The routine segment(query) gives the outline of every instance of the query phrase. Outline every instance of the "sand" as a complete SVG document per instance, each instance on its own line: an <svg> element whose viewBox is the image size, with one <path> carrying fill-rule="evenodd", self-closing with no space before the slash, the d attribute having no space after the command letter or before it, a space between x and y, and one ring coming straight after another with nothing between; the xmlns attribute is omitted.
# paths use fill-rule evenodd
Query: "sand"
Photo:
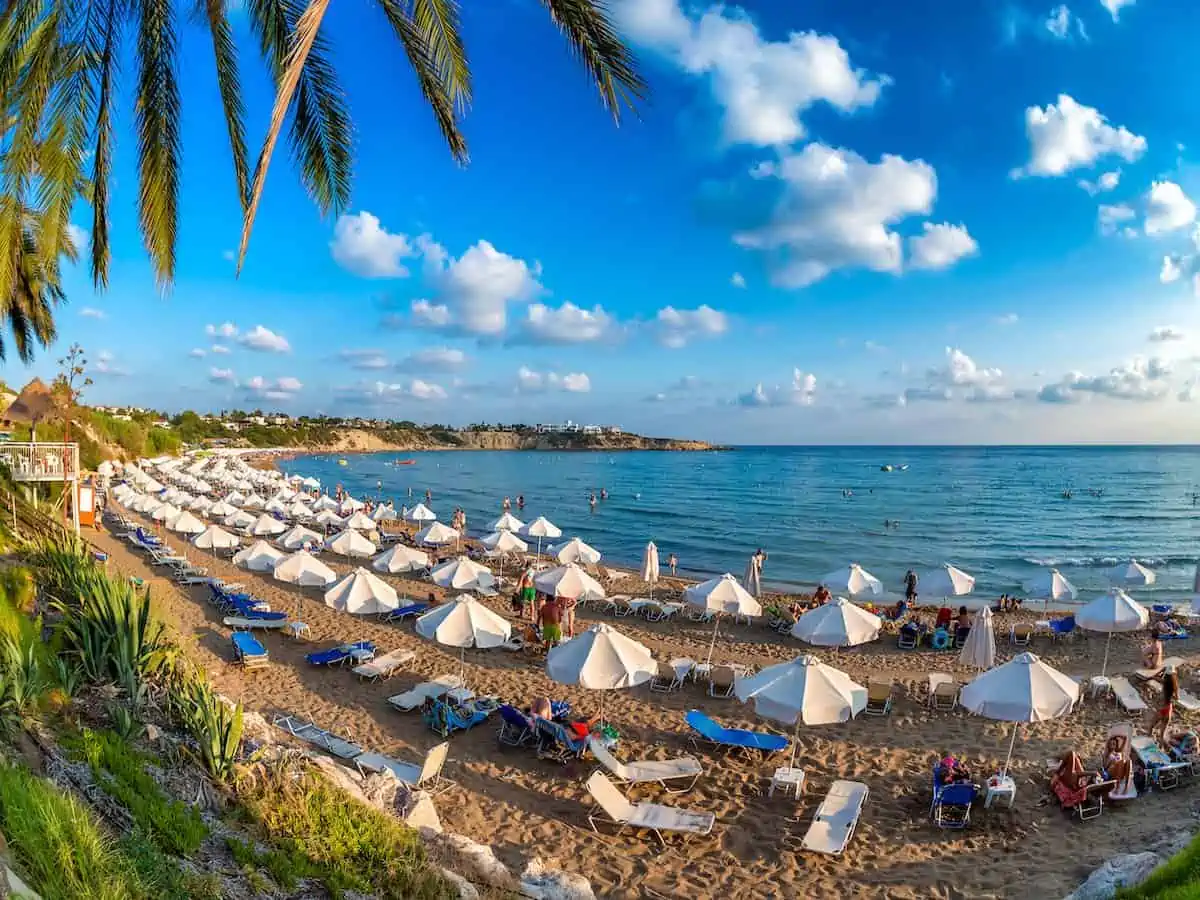
<svg viewBox="0 0 1200 900"><path fill-rule="evenodd" d="M673 897L772 898L862 897L915 898L1062 897L1107 857L1147 847L1169 829L1191 824L1195 787L1148 795L1084 824L1068 820L1049 796L1044 761L1072 748L1097 761L1107 728L1123 716L1110 702L1088 700L1067 719L1022 727L1015 751L1016 804L1013 808L976 809L966 831L940 831L929 824L930 770L941 751L952 751L978 773L995 773L1003 762L1011 727L966 714L928 710L923 698L926 673L937 670L968 680L954 653L899 651L893 639L821 657L864 683L870 675L894 677L900 688L890 716L802 730L798 757L810 780L802 798L765 795L771 773L787 754L761 762L699 753L706 772L691 791L672 795L647 785L630 790L630 796L717 814L712 835L662 849L650 838L593 834L586 821L590 802L583 785L594 763L563 766L496 744L497 721L453 736L446 774L455 784L435 801L446 828L494 846L503 861L519 868L534 855L589 878L598 896L612 898ZM87 538L111 554L109 566L146 579L158 604L220 691L267 715L295 713L350 736L370 749L415 761L439 740L416 714L397 713L384 699L432 676L458 671L458 654L416 637L410 623L392 626L326 609L317 590L299 591L189 548L188 555L215 576L241 582L276 609L297 612L313 631L307 644L270 632L263 638L273 661L267 669L246 672L231 662L229 634L201 587L184 589L153 575L143 556L104 531ZM771 728L738 700L709 698L702 685L689 683L680 692L664 695L641 688L607 694L604 713L622 734L617 753L623 760L691 754L683 713L699 707L727 726ZM497 650L467 653L466 675L473 690L522 704L540 694L569 700L576 710L595 711L596 695L550 683L535 656ZM830 782L841 777L864 781L871 793L857 831L843 857L829 858L800 851L799 842ZM382 652L397 648L416 650L417 660L389 681L363 685L350 671L307 666L303 654L332 644L371 638ZM804 653L805 645L756 625L723 627L713 660L766 665ZM712 626L627 618L613 624L665 658L705 658ZM1033 651L1069 674L1099 674L1104 638L1062 644L1036 639ZM1138 639L1122 636L1113 640L1109 672L1131 671L1137 664ZM1010 622L1037 616L1020 613L995 617L1000 658L1017 653L1006 638ZM390 578L413 598L427 596L429 584ZM1196 640L1170 642L1168 652L1188 658L1196 652ZM580 611L579 627L607 616Z"/></svg>

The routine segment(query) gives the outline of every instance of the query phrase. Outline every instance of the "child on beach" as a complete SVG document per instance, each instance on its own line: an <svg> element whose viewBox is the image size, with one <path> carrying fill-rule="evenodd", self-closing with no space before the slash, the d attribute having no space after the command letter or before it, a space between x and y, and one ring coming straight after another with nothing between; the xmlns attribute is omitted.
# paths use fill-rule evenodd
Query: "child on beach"
<svg viewBox="0 0 1200 900"><path fill-rule="evenodd" d="M675 577L678 563L676 554L672 553L668 557L668 565L671 575Z"/></svg>

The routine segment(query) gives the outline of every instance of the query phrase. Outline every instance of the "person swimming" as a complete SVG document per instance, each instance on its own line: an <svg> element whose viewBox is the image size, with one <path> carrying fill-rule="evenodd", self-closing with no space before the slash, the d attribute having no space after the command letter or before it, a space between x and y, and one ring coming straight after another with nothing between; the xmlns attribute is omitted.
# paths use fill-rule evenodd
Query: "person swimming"
<svg viewBox="0 0 1200 900"><path fill-rule="evenodd" d="M601 488L600 494L600 498L602 501L608 499L608 493L606 488Z"/></svg>
<svg viewBox="0 0 1200 900"><path fill-rule="evenodd" d="M597 502L597 498L595 493L592 493L589 498L589 504L590 508L594 510L596 506Z"/></svg>

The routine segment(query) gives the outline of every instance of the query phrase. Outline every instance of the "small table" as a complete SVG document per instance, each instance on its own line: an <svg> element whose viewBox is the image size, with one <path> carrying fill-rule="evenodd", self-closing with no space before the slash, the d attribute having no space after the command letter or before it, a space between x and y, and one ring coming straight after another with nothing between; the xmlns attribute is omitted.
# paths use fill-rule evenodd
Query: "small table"
<svg viewBox="0 0 1200 900"><path fill-rule="evenodd" d="M804 789L806 775L804 769L784 766L776 769L771 779L768 796L772 796L777 787L786 795L790 790L797 800Z"/></svg>
<svg viewBox="0 0 1200 900"><path fill-rule="evenodd" d="M1093 676L1088 683L1090 695L1094 698L1110 695L1111 691L1111 684L1109 680L1106 676Z"/></svg>
<svg viewBox="0 0 1200 900"><path fill-rule="evenodd" d="M306 623L300 622L289 622L285 627L286 633L290 635L293 639L298 641L303 639L307 639L310 633L310 628Z"/></svg>
<svg viewBox="0 0 1200 900"><path fill-rule="evenodd" d="M349 651L349 657L352 662L356 664L367 662L374 658L376 654L373 649L361 648L354 648Z"/></svg>
<svg viewBox="0 0 1200 900"><path fill-rule="evenodd" d="M985 808L990 808L997 799L1005 799L1007 807L1011 808L1015 801L1016 788L1015 781L1009 776L994 776L988 780L986 787Z"/></svg>

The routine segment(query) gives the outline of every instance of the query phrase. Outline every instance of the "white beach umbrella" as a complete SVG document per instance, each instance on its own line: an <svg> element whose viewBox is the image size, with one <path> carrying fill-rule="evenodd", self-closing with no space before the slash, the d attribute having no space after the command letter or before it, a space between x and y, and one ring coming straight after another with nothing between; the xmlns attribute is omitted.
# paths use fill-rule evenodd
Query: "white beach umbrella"
<svg viewBox="0 0 1200 900"><path fill-rule="evenodd" d="M249 493L244 499L241 505L243 509L252 510L263 509L267 502L260 496L254 493Z"/></svg>
<svg viewBox="0 0 1200 900"><path fill-rule="evenodd" d="M973 713L995 720L1017 723L1047 721L1068 714L1078 700L1080 687L1073 679L1042 662L1033 653L1022 653L1006 663L981 674L965 686L960 694L960 704ZM1017 732L1015 725L1002 775L1007 776Z"/></svg>
<svg viewBox="0 0 1200 900"><path fill-rule="evenodd" d="M287 531L287 525L269 514L264 512L254 521L250 528L251 534L255 536L274 536L279 535Z"/></svg>
<svg viewBox="0 0 1200 900"><path fill-rule="evenodd" d="M975 613L972 625L959 657L961 663L969 667L984 670L994 666L996 657L996 646L992 611L989 606L985 606Z"/></svg>
<svg viewBox="0 0 1200 900"><path fill-rule="evenodd" d="M376 507L372 512L370 516L373 522L378 523L386 521L398 520L398 515L392 504L383 504Z"/></svg>
<svg viewBox="0 0 1200 900"><path fill-rule="evenodd" d="M175 505L168 503L161 503L150 512L150 518L155 521L164 522L179 515L181 511Z"/></svg>
<svg viewBox="0 0 1200 900"><path fill-rule="evenodd" d="M439 586L454 590L465 591L475 590L479 588L490 589L496 580L489 569L465 556L460 556L444 562L434 568L431 573L431 580Z"/></svg>
<svg viewBox="0 0 1200 900"><path fill-rule="evenodd" d="M276 498L269 499L264 507L264 511L268 513L277 513L285 516L288 512L288 508L285 502Z"/></svg>
<svg viewBox="0 0 1200 900"><path fill-rule="evenodd" d="M1106 674L1110 646L1113 633L1137 631L1147 627L1149 623L1148 611L1119 588L1114 588L1086 604L1075 613L1076 624L1085 630L1107 633L1101 676Z"/></svg>
<svg viewBox="0 0 1200 900"><path fill-rule="evenodd" d="M1025 588L1030 598L1051 601L1073 600L1077 595L1077 590L1057 569L1052 568L1041 572L1026 583Z"/></svg>
<svg viewBox="0 0 1200 900"><path fill-rule="evenodd" d="M396 544L386 551L375 557L371 566L377 571L395 574L416 571L421 571L428 568L430 564L429 557L424 552L400 544Z"/></svg>
<svg viewBox="0 0 1200 900"><path fill-rule="evenodd" d="M206 515L214 504L212 500L205 496L197 496L189 505L189 509Z"/></svg>
<svg viewBox="0 0 1200 900"><path fill-rule="evenodd" d="M243 529L248 529L254 525L256 521L255 517L249 512L242 510L237 510L232 514L225 517L223 521L225 525L236 528Z"/></svg>
<svg viewBox="0 0 1200 900"><path fill-rule="evenodd" d="M415 543L431 546L443 546L458 542L460 536L458 531L441 523L434 521L431 525L417 532L414 537Z"/></svg>
<svg viewBox="0 0 1200 900"><path fill-rule="evenodd" d="M841 597L836 597L826 603L804 613L798 618L791 631L792 636L811 644L836 648L854 646L870 642L877 638L882 627L882 619Z"/></svg>
<svg viewBox="0 0 1200 900"><path fill-rule="evenodd" d="M599 562L602 554L576 536L569 541L551 548L550 552L559 563L595 564Z"/></svg>
<svg viewBox="0 0 1200 900"><path fill-rule="evenodd" d="M358 567L335 584L324 594L324 604L335 610L357 615L380 614L399 608L399 600L396 590L378 577L365 569Z"/></svg>
<svg viewBox="0 0 1200 900"><path fill-rule="evenodd" d="M496 520L490 526L492 530L497 532L504 531L519 531L524 527L524 523L509 512L505 512Z"/></svg>
<svg viewBox="0 0 1200 900"><path fill-rule="evenodd" d="M244 494L235 490L226 495L223 500L230 505L240 507L246 499Z"/></svg>
<svg viewBox="0 0 1200 900"><path fill-rule="evenodd" d="M345 520L332 510L328 509L323 509L315 515L313 522L321 527L326 528L341 526L345 525Z"/></svg>
<svg viewBox="0 0 1200 900"><path fill-rule="evenodd" d="M314 586L325 587L336 581L336 575L333 570L304 550L299 550L279 560L273 570L273 576L278 580L303 586Z"/></svg>
<svg viewBox="0 0 1200 900"><path fill-rule="evenodd" d="M604 588L586 572L576 564L573 563L551 569L537 575L534 582L537 591L552 596L578 600L592 601L602 599L606 596Z"/></svg>
<svg viewBox="0 0 1200 900"><path fill-rule="evenodd" d="M300 549L306 545L319 545L322 541L322 536L318 533L301 525L295 525L278 538L277 544L287 550L292 551Z"/></svg>
<svg viewBox="0 0 1200 900"><path fill-rule="evenodd" d="M876 578L856 563L852 563L848 566L831 572L822 577L820 583L834 593L850 597L871 596L880 596L883 592L882 583Z"/></svg>
<svg viewBox="0 0 1200 900"><path fill-rule="evenodd" d="M233 556L233 564L241 566L251 571L264 572L272 571L277 563L284 558L285 554L274 547L266 541L260 540L239 552Z"/></svg>
<svg viewBox="0 0 1200 900"><path fill-rule="evenodd" d="M757 555L752 555L748 561L743 578L743 584L747 593L756 598L760 597L762 592L761 583L761 564L758 559Z"/></svg>
<svg viewBox="0 0 1200 900"><path fill-rule="evenodd" d="M307 488L312 489L320 488L320 481L313 477L309 476L302 479L301 484Z"/></svg>
<svg viewBox="0 0 1200 900"><path fill-rule="evenodd" d="M554 539L560 537L562 533L560 529L542 515L520 528L520 534L526 538L533 538L537 540L537 549L536 554L539 558L543 539Z"/></svg>
<svg viewBox="0 0 1200 900"><path fill-rule="evenodd" d="M465 670L465 650L469 647L488 649L504 645L511 637L511 626L509 622L470 595L463 595L448 603L440 605L418 617L415 624L416 632L423 637L446 646L458 647L460 651L460 679Z"/></svg>
<svg viewBox="0 0 1200 900"><path fill-rule="evenodd" d="M654 542L650 540L645 547L640 572L640 578L650 586L650 597L653 598L653 588L659 579L659 559L658 548Z"/></svg>
<svg viewBox="0 0 1200 900"><path fill-rule="evenodd" d="M243 477L243 478L235 482L234 486L239 491L248 494L253 492L254 486L252 482L247 478Z"/></svg>
<svg viewBox="0 0 1200 900"><path fill-rule="evenodd" d="M1112 584L1127 587L1142 587L1151 585L1156 582L1156 573L1139 563L1134 558L1109 569L1106 574Z"/></svg>
<svg viewBox="0 0 1200 900"><path fill-rule="evenodd" d="M346 496L339 505L339 513L344 516L348 516L363 509L365 505L365 503L350 496Z"/></svg>
<svg viewBox="0 0 1200 900"><path fill-rule="evenodd" d="M216 525L210 525L194 539L193 544L199 549L212 551L230 549L238 546L240 542L239 538Z"/></svg>
<svg viewBox="0 0 1200 900"><path fill-rule="evenodd" d="M684 602L690 606L713 614L714 627L705 664L710 664L718 633L720 621L719 616L723 614L737 616L756 616L761 614L762 608L758 600L743 588L733 575L727 573L718 577L690 586L684 590L683 596Z"/></svg>
<svg viewBox="0 0 1200 900"><path fill-rule="evenodd" d="M198 535L204 532L206 528L205 524L189 512L185 511L173 519L169 527L172 530L182 534Z"/></svg>
<svg viewBox="0 0 1200 900"><path fill-rule="evenodd" d="M607 691L639 686L652 679L657 672L657 662L648 648L604 623L597 623L585 631L551 649L547 655L546 674L555 682L567 685L576 685L590 690ZM603 722L603 693L600 694L600 721Z"/></svg>
<svg viewBox="0 0 1200 900"><path fill-rule="evenodd" d="M97 466L97 474L103 477L112 477L115 470L112 462L108 460L104 460Z"/></svg>
<svg viewBox="0 0 1200 900"><path fill-rule="evenodd" d="M287 514L292 518L296 520L306 520L314 516L314 510L302 501L296 500L291 503L287 510Z"/></svg>
<svg viewBox="0 0 1200 900"><path fill-rule="evenodd" d="M209 507L207 514L210 518L217 519L222 519L238 512L237 508L223 500L216 502Z"/></svg>
<svg viewBox="0 0 1200 900"><path fill-rule="evenodd" d="M971 593L975 585L975 578L963 571L949 564L943 564L937 568L919 575L918 582L919 594L927 597L940 599L963 596Z"/></svg>
<svg viewBox="0 0 1200 900"><path fill-rule="evenodd" d="M147 478L142 485L143 489L149 493L156 493L162 491L164 487L162 483L152 478Z"/></svg>
<svg viewBox="0 0 1200 900"><path fill-rule="evenodd" d="M193 486L194 490L201 493L209 493L213 491L213 485L209 482L203 479L197 479Z"/></svg>
<svg viewBox="0 0 1200 900"><path fill-rule="evenodd" d="M377 553L377 546L357 531L348 528L325 542L326 549L344 556L362 558L368 558Z"/></svg>
<svg viewBox="0 0 1200 900"><path fill-rule="evenodd" d="M846 673L822 663L816 656L802 655L791 661L770 666L752 676L736 679L734 686L735 696L744 703L753 703L756 714L785 725L793 725L796 731L790 765L794 765L800 725L820 725L847 722L866 709L867 689L852 680Z"/></svg>
<svg viewBox="0 0 1200 900"><path fill-rule="evenodd" d="M322 494L313 505L313 509L318 512L325 511L336 511L338 507L338 502L326 494Z"/></svg>
<svg viewBox="0 0 1200 900"><path fill-rule="evenodd" d="M363 531L374 531L376 528L376 522L361 512L354 512L347 520L345 524L348 528Z"/></svg>
<svg viewBox="0 0 1200 900"><path fill-rule="evenodd" d="M504 530L493 532L481 540L482 545L491 553L498 554L518 552L527 552L529 546L511 531Z"/></svg>
<svg viewBox="0 0 1200 900"><path fill-rule="evenodd" d="M435 513L422 503L418 503L417 505L408 511L405 517L407 521L419 524L432 522L436 521L437 517Z"/></svg>

